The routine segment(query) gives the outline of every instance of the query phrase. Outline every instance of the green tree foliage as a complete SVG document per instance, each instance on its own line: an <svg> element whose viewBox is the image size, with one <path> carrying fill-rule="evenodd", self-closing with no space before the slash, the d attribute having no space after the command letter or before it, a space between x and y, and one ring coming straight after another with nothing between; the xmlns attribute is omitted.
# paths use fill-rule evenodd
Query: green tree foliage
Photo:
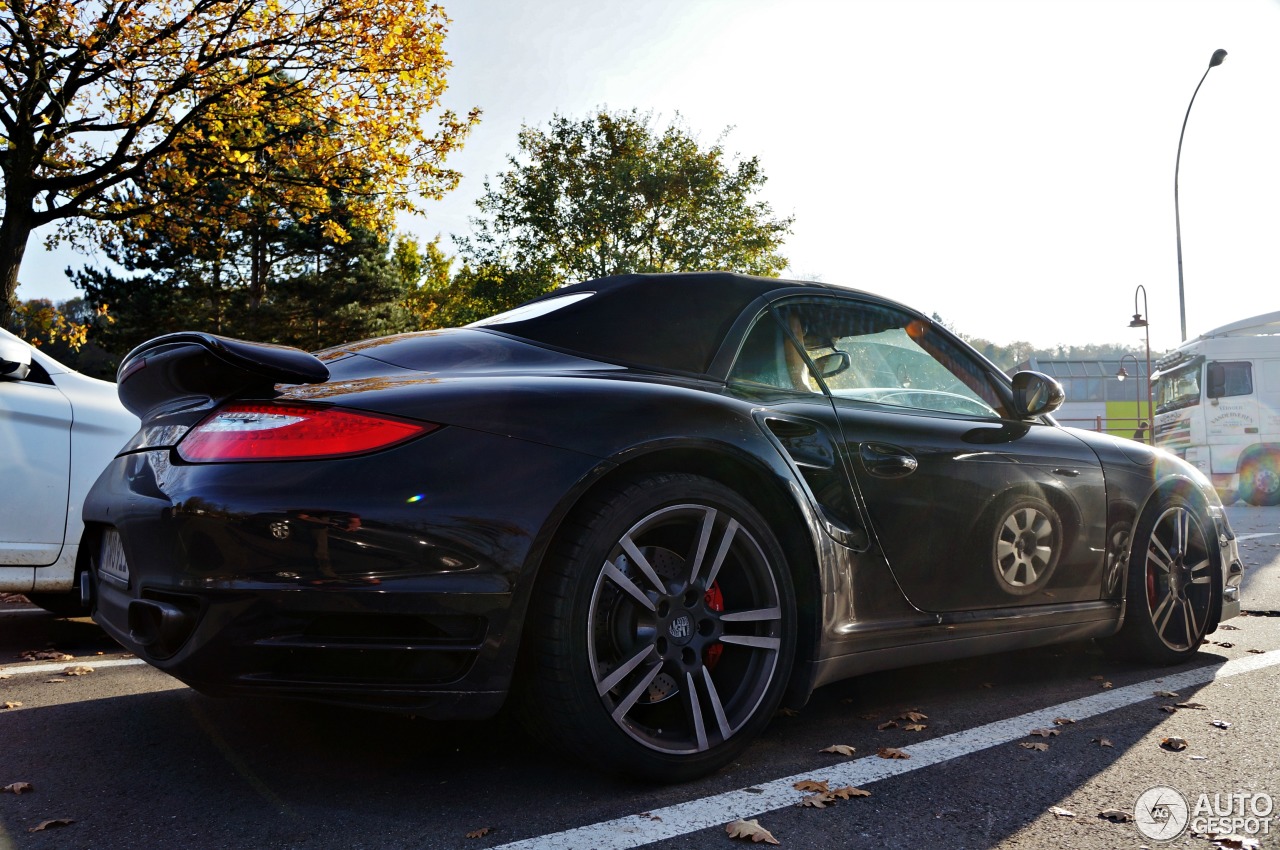
<svg viewBox="0 0 1280 850"><path fill-rule="evenodd" d="M64 365L94 377L114 380L116 364L106 352L94 343L88 341L88 337L115 322L105 306L94 309L80 297L55 303L48 299L31 299L20 303L13 314L13 332Z"/></svg>
<svg viewBox="0 0 1280 850"><path fill-rule="evenodd" d="M439 109L449 62L443 48L448 18L432 0L232 0L178 4L130 0L0 0L0 178L4 179L0 225L0 322L7 323L29 234L44 225L145 218L204 190L202 174L212 162L239 173L249 185L268 158L287 172L305 166L311 178L303 183L274 182L274 188L308 219L328 217L332 188L342 188L349 222L374 233L388 226L390 214L452 189L459 176L443 167L444 158L461 144L478 113L463 118ZM281 112L281 97L289 100L292 110ZM358 187L351 184L352 173L363 175ZM308 126L325 132L298 132Z"/></svg>
<svg viewBox="0 0 1280 850"><path fill-rule="evenodd" d="M348 233L340 240L327 235L322 225L293 223L277 228L260 227L221 234L216 252L192 251L190 244L175 243L158 234L121 233L108 256L124 270L89 268L68 272L91 306L108 305L116 323L95 330L91 338L117 358L153 336L181 330L198 330L301 347L309 350L418 327L404 303L413 283L404 279L390 251L390 234L361 228L339 217Z"/></svg>
<svg viewBox="0 0 1280 850"><path fill-rule="evenodd" d="M650 116L638 112L600 112L581 120L554 115L546 129L524 126L518 138L519 153L508 158L510 168L484 187L472 237L458 240L466 265L458 276L467 289L448 300L463 315L491 313L570 282L623 273L724 270L775 276L787 265L779 251L794 219L774 217L769 204L754 197L767 180L756 157L732 163L720 142L704 148L680 123L656 129Z"/></svg>

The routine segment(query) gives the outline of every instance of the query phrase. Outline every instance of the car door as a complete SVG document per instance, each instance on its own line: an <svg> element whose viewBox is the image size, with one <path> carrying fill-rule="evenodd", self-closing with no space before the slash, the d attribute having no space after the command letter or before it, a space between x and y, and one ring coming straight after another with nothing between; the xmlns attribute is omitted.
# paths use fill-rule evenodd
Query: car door
<svg viewBox="0 0 1280 850"><path fill-rule="evenodd" d="M832 400L838 437L857 501L866 512L871 530L904 594L918 609L937 612L1079 602L1101 598L1105 528L1105 487L1100 461L1088 446L1049 422L1011 420L1004 411L1005 397L985 363L923 318L881 303L853 298L811 298L777 305L779 315L805 351L810 377Z"/></svg>
<svg viewBox="0 0 1280 850"><path fill-rule="evenodd" d="M0 565L42 566L54 563L61 552L67 520L71 442L72 410L67 398L52 382L45 370L33 361L30 373L22 380L0 379L0 479L5 491L4 510L0 511Z"/></svg>

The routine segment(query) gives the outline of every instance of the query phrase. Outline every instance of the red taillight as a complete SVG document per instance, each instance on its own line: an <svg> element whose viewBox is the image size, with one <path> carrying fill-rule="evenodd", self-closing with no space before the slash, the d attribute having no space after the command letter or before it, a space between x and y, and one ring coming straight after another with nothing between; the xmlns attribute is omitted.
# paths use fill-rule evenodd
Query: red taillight
<svg viewBox="0 0 1280 850"><path fill-rule="evenodd" d="M191 430L178 445L178 453L184 460L192 462L263 461L332 458L361 454L391 447L437 429L439 425L411 421L383 415L339 408L277 403L233 403L216 411Z"/></svg>

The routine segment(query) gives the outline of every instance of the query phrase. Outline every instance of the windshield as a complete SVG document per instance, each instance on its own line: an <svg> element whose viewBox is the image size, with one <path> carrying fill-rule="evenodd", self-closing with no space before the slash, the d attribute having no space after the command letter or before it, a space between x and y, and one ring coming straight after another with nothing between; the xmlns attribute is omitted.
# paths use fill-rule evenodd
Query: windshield
<svg viewBox="0 0 1280 850"><path fill-rule="evenodd" d="M1156 395L1157 413L1194 405L1199 403L1201 394L1200 380L1201 372L1200 363L1196 363L1159 376L1155 391Z"/></svg>

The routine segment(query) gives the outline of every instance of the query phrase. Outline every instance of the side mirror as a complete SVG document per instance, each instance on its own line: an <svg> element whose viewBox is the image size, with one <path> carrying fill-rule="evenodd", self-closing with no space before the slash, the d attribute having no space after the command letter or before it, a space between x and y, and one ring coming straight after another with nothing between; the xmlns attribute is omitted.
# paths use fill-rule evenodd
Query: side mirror
<svg viewBox="0 0 1280 850"><path fill-rule="evenodd" d="M825 378L833 377L847 370L851 364L851 359L847 352L839 350L818 358L813 362L820 377Z"/></svg>
<svg viewBox="0 0 1280 850"><path fill-rule="evenodd" d="M31 360L30 351L24 343L7 339L0 339L0 380L24 380L30 372Z"/></svg>
<svg viewBox="0 0 1280 850"><path fill-rule="evenodd" d="M1052 413L1064 403L1066 396L1061 384L1051 377L1038 372L1022 371L1012 377L1013 397L1013 412L1019 418L1024 419Z"/></svg>

